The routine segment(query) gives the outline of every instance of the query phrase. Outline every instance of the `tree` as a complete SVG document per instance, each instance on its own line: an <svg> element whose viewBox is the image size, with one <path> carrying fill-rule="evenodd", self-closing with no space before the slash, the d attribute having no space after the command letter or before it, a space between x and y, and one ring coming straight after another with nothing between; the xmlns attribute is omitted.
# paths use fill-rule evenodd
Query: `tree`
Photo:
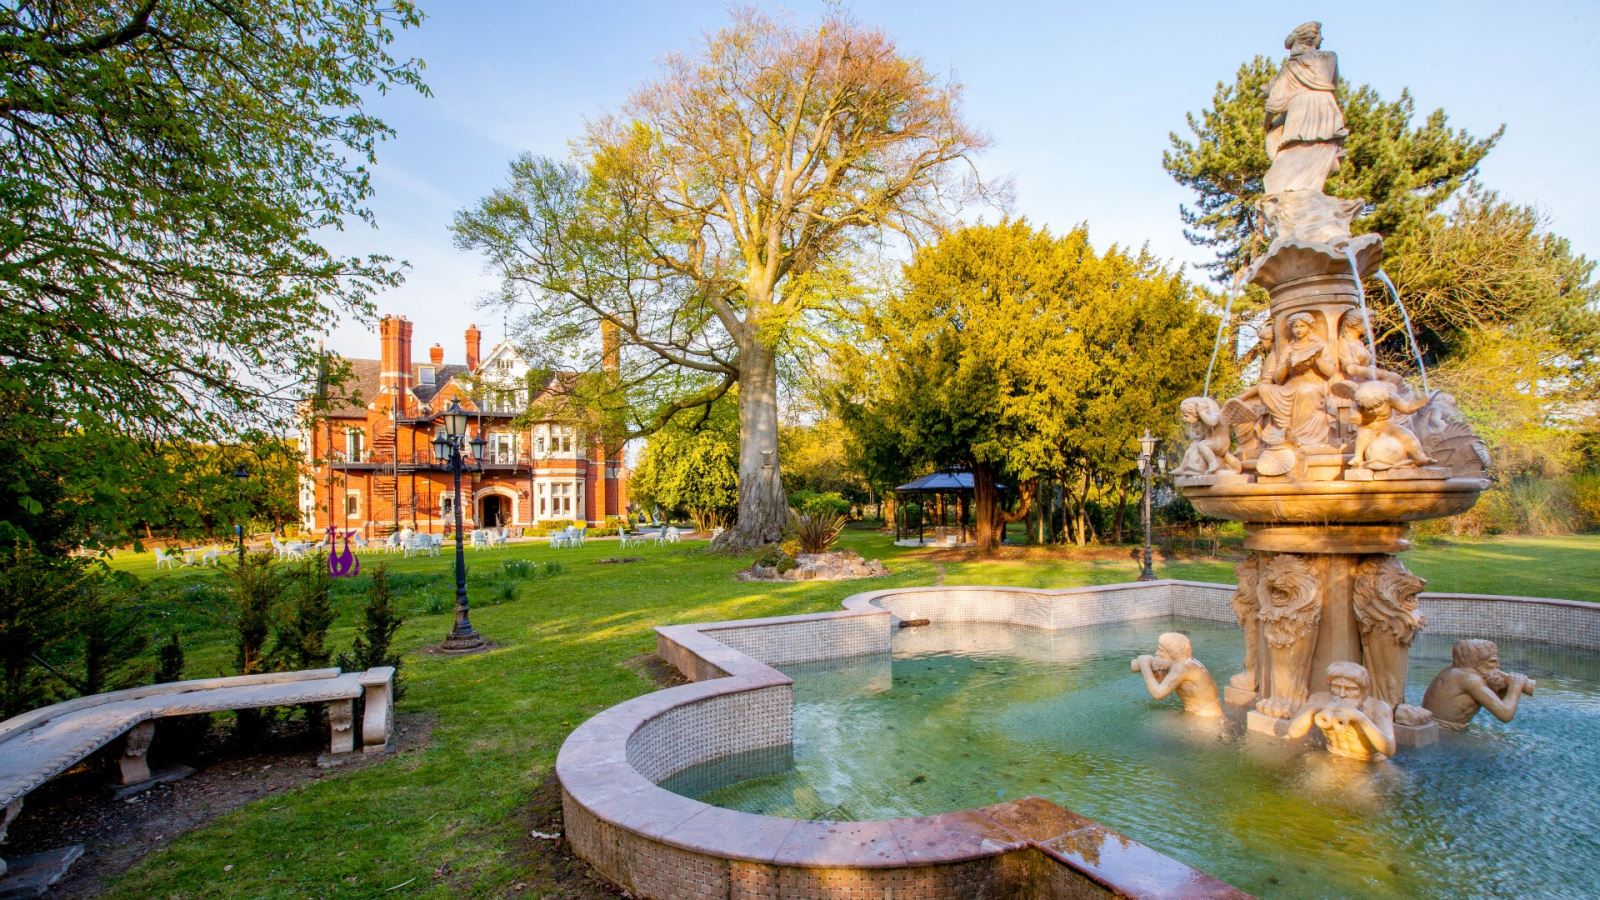
<svg viewBox="0 0 1600 900"><path fill-rule="evenodd" d="M785 482L792 495L797 489L819 493L838 493L858 500L865 499L871 487L852 467L844 447L848 433L842 421L834 416L824 416L811 423L786 425L779 429L779 451L785 462Z"/></svg>
<svg viewBox="0 0 1600 900"><path fill-rule="evenodd" d="M631 477L629 489L636 501L646 508L661 508L668 516L689 515L699 531L726 525L738 507L740 496L738 474L739 418L735 398L728 397L710 405L704 418L695 422L675 420L651 436Z"/></svg>
<svg viewBox="0 0 1600 900"><path fill-rule="evenodd" d="M777 441L778 354L808 313L827 308L848 276L847 262L863 243L894 233L919 240L945 223L964 161L985 143L958 116L959 90L899 51L887 36L831 11L815 30L805 31L744 10L728 28L708 37L698 56L668 56L660 78L637 91L619 114L592 123L567 164L525 155L511 164L510 183L455 219L457 245L481 251L503 280L503 300L528 308L530 356L598 361L590 344L602 324L618 329L622 343L620 372L607 391L628 397L608 404L627 420L615 427L622 437L655 431L683 410L701 408L740 385L738 524L721 538L723 547L747 548L779 538L786 518Z"/></svg>
<svg viewBox="0 0 1600 900"><path fill-rule="evenodd" d="M395 29L416 26L422 17L409 0L157 0L96 4L73 1L11 4L0 10L0 203L6 211L0 235L0 398L21 396L60 427L45 431L38 459L64 454L62 446L98 435L153 441L217 439L254 426L279 429L290 421L297 378L316 362L315 336L345 314L368 315L372 291L399 282L399 269L386 257L340 258L324 247L315 233L372 217L363 204L372 191L367 166L390 129L363 109L363 95L401 85L425 91L416 60L397 61L386 50ZM101 456L83 493L115 495L120 472ZM43 505L23 486L18 506Z"/></svg>
<svg viewBox="0 0 1600 900"><path fill-rule="evenodd" d="M1377 231L1390 241L1399 239L1476 175L1478 166L1503 133L1503 127L1481 139L1461 129L1450 129L1444 110L1435 110L1419 125L1413 125L1414 101L1405 89L1394 102L1385 102L1373 88L1341 82L1337 94L1349 131L1342 168L1329 179L1324 190L1331 196L1364 199L1367 205L1353 227L1356 232ZM1219 281L1227 281L1266 249L1267 242L1256 205L1263 193L1263 178L1269 166L1263 128L1266 87L1278 71L1275 62L1259 56L1239 68L1233 83L1218 82L1211 108L1186 116L1191 138L1170 134L1171 148L1163 154L1163 167L1178 183L1197 192L1196 206L1179 208L1189 241L1196 245L1216 248L1216 259L1207 265Z"/></svg>
<svg viewBox="0 0 1600 900"><path fill-rule="evenodd" d="M1448 211L1429 215L1410 231L1387 267L1403 297L1424 356L1440 362L1481 351L1487 332L1498 332L1546 346L1540 371L1533 382L1547 401L1562 404L1592 396L1600 374L1600 286L1594 281L1595 262L1572 252L1568 241L1550 232L1543 216L1534 208L1504 201L1495 193L1470 184ZM1374 309L1379 334L1395 343L1405 327L1395 309L1387 304Z"/></svg>
<svg viewBox="0 0 1600 900"><path fill-rule="evenodd" d="M1015 221L963 229L920 251L906 269L903 287L869 323L870 344L849 370L857 408L847 419L868 457L889 461L897 456L913 464L971 467L974 482L978 546L990 550L999 543L998 525L1021 516L1035 484L1043 475L1062 479L1081 512L1096 474L1126 468L1141 428L1170 433L1178 400L1199 390L1216 320L1201 313L1198 292L1143 253L1131 257L1114 247L1097 256L1082 226L1059 238ZM1022 488L1024 508L1004 514L997 505L996 481L1003 476Z"/></svg>

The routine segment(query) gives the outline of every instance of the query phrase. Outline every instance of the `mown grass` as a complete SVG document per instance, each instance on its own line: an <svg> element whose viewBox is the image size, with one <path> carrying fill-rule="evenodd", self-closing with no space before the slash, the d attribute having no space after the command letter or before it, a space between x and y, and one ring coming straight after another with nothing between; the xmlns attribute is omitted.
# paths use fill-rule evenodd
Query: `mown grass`
<svg viewBox="0 0 1600 900"><path fill-rule="evenodd" d="M929 583L1064 586L1132 580L1138 569L1126 556L1086 557L1040 551L1012 559L980 559L894 547L886 536L852 530L842 543L888 563L891 576L872 582L770 584L738 582L732 576L748 561L712 555L699 543L621 550L614 541L595 541L580 549L552 550L542 544L468 552L476 599L513 559L561 562L560 574L517 582L514 601L474 609L473 623L497 645L493 651L469 657L440 657L417 652L443 637L451 620L437 600L452 596L451 558L387 558L409 618L396 639L405 656L408 687L400 712L428 711L436 720L429 748L247 805L151 854L109 888L110 896L358 897L394 889L392 895L499 896L520 881L532 897L557 889L538 880L519 853L519 814L552 765L563 738L586 717L652 687L623 662L654 650L654 625L831 610L849 593L872 588ZM1408 554L1407 563L1439 590L1542 595L1600 601L1600 536L1432 544ZM219 573L155 572L148 555L127 555L112 564L163 582L150 613L185 636L190 677L224 673L232 657L230 616ZM347 648L360 608L363 577L340 586L332 645ZM1203 559L1157 562L1159 577L1231 581L1230 562ZM642 556L640 563L598 564L613 556ZM364 567L386 559L367 555Z"/></svg>

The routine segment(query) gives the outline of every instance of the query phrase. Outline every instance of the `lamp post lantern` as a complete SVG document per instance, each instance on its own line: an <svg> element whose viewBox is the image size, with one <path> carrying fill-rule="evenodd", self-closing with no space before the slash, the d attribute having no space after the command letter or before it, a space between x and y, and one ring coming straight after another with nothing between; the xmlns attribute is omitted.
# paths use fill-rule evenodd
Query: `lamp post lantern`
<svg viewBox="0 0 1600 900"><path fill-rule="evenodd" d="M1153 470L1157 461L1154 455L1158 440L1146 430L1140 438L1140 454L1138 460L1139 469L1143 477L1143 492L1141 500L1141 518L1143 530L1143 545L1142 568L1137 580L1142 581L1156 580L1153 569L1152 534L1152 486Z"/></svg>
<svg viewBox="0 0 1600 900"><path fill-rule="evenodd" d="M466 466L463 459L469 415L456 401L444 413L445 425L437 431L432 443L435 459L448 467L453 474L454 484L453 504L456 551L455 560L456 594L455 618L453 627L440 647L447 652L465 653L484 649L488 642L471 626L466 585L466 572L463 537L462 490L462 472L479 471L486 442L481 433L470 442L475 462L473 466Z"/></svg>

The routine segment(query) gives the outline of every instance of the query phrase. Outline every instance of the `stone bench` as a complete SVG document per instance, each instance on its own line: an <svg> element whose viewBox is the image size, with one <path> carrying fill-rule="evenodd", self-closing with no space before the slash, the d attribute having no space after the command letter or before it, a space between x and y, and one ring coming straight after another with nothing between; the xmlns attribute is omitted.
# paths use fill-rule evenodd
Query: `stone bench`
<svg viewBox="0 0 1600 900"><path fill-rule="evenodd" d="M392 727L393 666L359 672L343 673L337 668L184 681L141 687L84 697L24 713L0 723L0 839L20 811L25 795L124 734L128 735L120 761L121 781L130 785L152 778L146 757L159 718L235 710L317 703L328 704L331 755L353 754L359 732L363 753L386 751ZM364 699L364 717L358 732L354 725L354 701L358 696ZM0 860L0 875L6 872L4 860Z"/></svg>

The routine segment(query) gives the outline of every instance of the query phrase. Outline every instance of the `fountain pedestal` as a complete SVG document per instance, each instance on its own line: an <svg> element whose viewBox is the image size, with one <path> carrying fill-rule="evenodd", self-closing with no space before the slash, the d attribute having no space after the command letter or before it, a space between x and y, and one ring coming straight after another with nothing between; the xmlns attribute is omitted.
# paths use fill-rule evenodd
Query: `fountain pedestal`
<svg viewBox="0 0 1600 900"><path fill-rule="evenodd" d="M1426 712L1405 702L1408 646L1424 624L1415 599L1425 585L1396 556L1409 548L1410 522L1464 512L1488 486L1482 450L1446 394L1424 398L1411 392L1400 376L1374 367L1371 346L1365 343L1360 277L1376 270L1383 251L1378 235L1364 235L1335 245L1280 238L1248 273L1251 280L1270 291L1272 324L1261 381L1221 407L1236 444L1237 469L1185 473L1176 479L1176 487L1205 515L1245 522L1248 559L1240 565L1234 606L1246 635L1248 668L1223 689L1225 702L1248 707L1248 729L1283 737L1290 720L1312 695L1325 689L1324 675L1334 663L1356 663L1366 669L1370 694L1395 712L1397 745L1419 746L1437 739Z"/></svg>

